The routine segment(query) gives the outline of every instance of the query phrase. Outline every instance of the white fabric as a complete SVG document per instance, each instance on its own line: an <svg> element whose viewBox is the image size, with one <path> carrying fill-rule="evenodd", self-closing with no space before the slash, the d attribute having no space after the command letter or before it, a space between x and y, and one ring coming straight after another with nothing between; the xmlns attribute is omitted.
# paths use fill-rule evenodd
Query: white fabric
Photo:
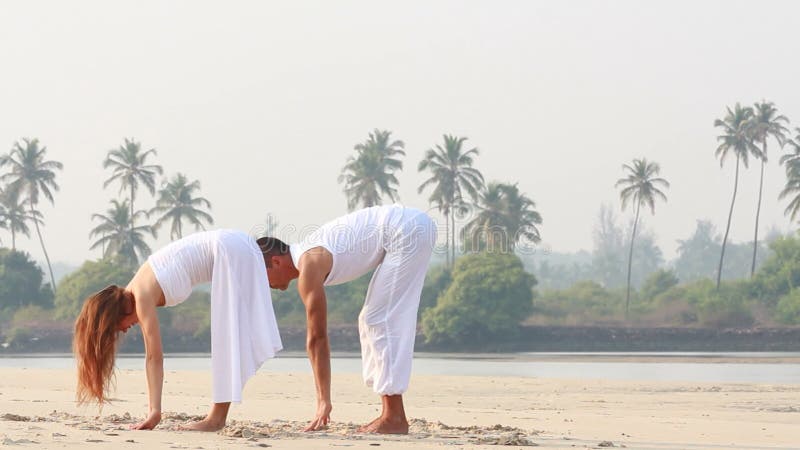
<svg viewBox="0 0 800 450"><path fill-rule="evenodd" d="M229 229L197 233L172 243L151 255L148 261L164 294L169 306L178 304L188 297L194 285L211 281L211 354L214 403L241 402L241 392L246 382L268 358L272 358L283 348L274 313L263 256L254 239L242 232Z"/></svg>
<svg viewBox="0 0 800 450"><path fill-rule="evenodd" d="M147 260L153 270L165 296L166 306L174 306L181 303L191 294L193 286L211 281L217 244L223 231L212 231L192 234L169 244L152 254Z"/></svg>
<svg viewBox="0 0 800 450"><path fill-rule="evenodd" d="M417 210L396 205L367 208L348 214L323 225L301 242L290 246L290 252L297 268L300 256L311 248L322 247L328 250L333 256L333 263L331 271L325 281L325 286L341 284L355 279L376 268L381 262L385 254L385 242L389 241L389 236L401 221L404 214L421 213Z"/></svg>
<svg viewBox="0 0 800 450"><path fill-rule="evenodd" d="M315 247L325 247L333 256L333 267L326 281L327 285L342 283L361 276L371 270L376 269L370 282L364 306L358 318L362 353L362 373L365 383L380 395L397 395L407 391L411 373L418 309L425 276L436 237L435 225L431 218L421 211L396 205L364 209L348 215L327 224L301 244L289 246L296 266L303 252Z"/></svg>

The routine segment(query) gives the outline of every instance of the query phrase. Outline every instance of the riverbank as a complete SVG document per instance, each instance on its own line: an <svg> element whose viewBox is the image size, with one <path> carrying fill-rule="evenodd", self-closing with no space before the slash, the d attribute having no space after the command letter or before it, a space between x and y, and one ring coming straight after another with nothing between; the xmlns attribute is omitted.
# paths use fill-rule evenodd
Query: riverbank
<svg viewBox="0 0 800 450"><path fill-rule="evenodd" d="M440 346L427 344L421 334L417 336L416 349L420 351L445 352L639 352L667 351L680 352L725 352L800 351L800 328L758 328L736 329L600 327L523 326L513 339L479 340L465 340L457 345ZM0 349L0 354L45 352L50 353L70 352L71 328L64 327L60 329L29 330L27 338L4 344ZM210 347L207 336L195 336L176 333L163 329L165 352L208 352ZM360 347L357 326L332 326L329 330L332 351L358 351ZM281 331L284 347L287 351L302 351L305 346L305 327L285 327ZM120 348L122 352L142 352L141 333L135 331L127 334L123 340Z"/></svg>

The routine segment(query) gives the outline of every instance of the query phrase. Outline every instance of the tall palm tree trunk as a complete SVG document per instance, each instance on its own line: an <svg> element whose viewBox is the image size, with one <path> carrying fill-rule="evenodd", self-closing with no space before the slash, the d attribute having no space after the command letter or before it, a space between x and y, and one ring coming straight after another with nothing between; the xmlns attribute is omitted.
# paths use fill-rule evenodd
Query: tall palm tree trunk
<svg viewBox="0 0 800 450"><path fill-rule="evenodd" d="M754 243L752 260L751 269L751 278L753 277L755 270L758 246L758 238L759 220L762 197L765 161L762 157L761 164L761 168L758 200L756 213L755 220L755 226ZM766 142L764 142L764 147L763 154L766 155Z"/></svg>
<svg viewBox="0 0 800 450"><path fill-rule="evenodd" d="M12 246L12 251L16 251L16 247L15 242L16 242L15 235L15 231L13 227L11 228Z"/></svg>
<svg viewBox="0 0 800 450"><path fill-rule="evenodd" d="M449 227L450 229L449 222L449 210L445 216L446 234L445 232L446 240L446 267L449 269L453 269L450 261L450 236Z"/></svg>
<svg viewBox="0 0 800 450"><path fill-rule="evenodd" d="M640 211L641 203L639 202L637 206L631 237L629 252L628 266L627 271L627 290L626 295L625 314L625 318L627 322L629 313L629 306L631 286L632 262L634 243L638 222Z"/></svg>
<svg viewBox="0 0 800 450"><path fill-rule="evenodd" d="M34 220L34 223L37 233L46 261L51 281L51 289L55 295L56 289L56 285L49 256L46 249L40 229L39 225L37 220ZM31 210L31 215L35 218L37 217L33 202L31 199L29 202Z"/></svg>
<svg viewBox="0 0 800 450"><path fill-rule="evenodd" d="M452 240L451 255L451 267L454 267L456 251L456 244L455 221L455 211L451 209L451 227L450 232L452 237L451 242Z"/></svg>
<svg viewBox="0 0 800 450"><path fill-rule="evenodd" d="M131 184L130 191L130 229L133 230L134 226L134 198L135 194L133 184Z"/></svg>
<svg viewBox="0 0 800 450"><path fill-rule="evenodd" d="M739 165L740 160L737 155L734 188L726 228L723 240L719 263L718 268L716 288L718 290L720 286L723 263L727 240L728 238L733 211L738 187Z"/></svg>

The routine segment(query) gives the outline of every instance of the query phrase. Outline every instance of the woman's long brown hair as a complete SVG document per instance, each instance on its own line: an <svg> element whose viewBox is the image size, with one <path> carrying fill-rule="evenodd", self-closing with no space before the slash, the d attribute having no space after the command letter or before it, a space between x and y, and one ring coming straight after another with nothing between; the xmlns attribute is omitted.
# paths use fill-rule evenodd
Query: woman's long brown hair
<svg viewBox="0 0 800 450"><path fill-rule="evenodd" d="M76 358L78 372L77 399L79 404L95 401L101 405L109 401L109 393L113 375L119 333L118 329L120 321L125 314L125 299L128 295L122 287L112 285L87 298L75 323L73 342L73 351Z"/></svg>

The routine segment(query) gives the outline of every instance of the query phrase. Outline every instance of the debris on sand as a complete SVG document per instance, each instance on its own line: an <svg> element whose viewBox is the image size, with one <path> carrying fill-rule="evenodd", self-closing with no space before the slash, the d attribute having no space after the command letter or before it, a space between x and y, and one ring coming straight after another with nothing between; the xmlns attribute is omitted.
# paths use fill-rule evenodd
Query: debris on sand
<svg viewBox="0 0 800 450"><path fill-rule="evenodd" d="M8 421L29 422L32 419L29 417L10 413L6 413L1 416L0 415L0 419Z"/></svg>
<svg viewBox="0 0 800 450"><path fill-rule="evenodd" d="M125 423L131 423L135 422L129 412L125 412L123 415L112 414L103 418L103 421L114 424Z"/></svg>
<svg viewBox="0 0 800 450"><path fill-rule="evenodd" d="M5 445L12 445L33 444L40 444L39 442L26 439L22 439L16 440L5 437L1 442L0 440L0 444Z"/></svg>
<svg viewBox="0 0 800 450"><path fill-rule="evenodd" d="M538 446L532 439L540 432L526 430L499 424L487 426L451 426L438 421L428 421L424 419L413 419L409 421L409 435L380 435L357 432L362 424L337 422L330 423L326 429L319 432L310 434L303 431L307 424L303 421L290 421L277 419L269 422L231 420L218 434L230 438L240 438L256 443L262 439L324 439L329 438L366 441L371 444L381 441L398 441L411 439L417 441L424 441L433 444L459 445L534 446ZM68 426L84 430L100 430L108 436L115 436L114 430L125 424L134 423L137 419L126 413L119 415L114 414L103 417L84 417L56 411L54 411L47 417L26 418L35 421L60 422ZM158 429L169 430L178 430L185 422L204 420L204 416L192 415L184 413L164 412Z"/></svg>
<svg viewBox="0 0 800 450"><path fill-rule="evenodd" d="M538 446L538 444L534 443L521 433L513 433L511 434L502 434L498 436L485 436L474 438L469 442L476 444L490 445L507 446Z"/></svg>

